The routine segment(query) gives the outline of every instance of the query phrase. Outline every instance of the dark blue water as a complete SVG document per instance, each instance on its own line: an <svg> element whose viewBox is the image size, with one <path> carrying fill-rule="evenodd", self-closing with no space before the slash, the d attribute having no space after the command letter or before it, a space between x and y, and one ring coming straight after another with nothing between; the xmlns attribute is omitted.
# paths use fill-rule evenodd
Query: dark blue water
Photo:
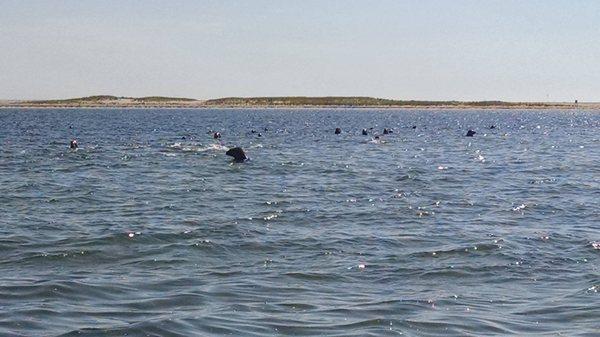
<svg viewBox="0 0 600 337"><path fill-rule="evenodd" d="M443 111L338 109L334 110L54 110L0 109L0 336L490 336L495 335L600 336L600 113L592 111ZM224 151L233 145L243 146L251 161L234 165ZM385 127L395 131L374 142L372 138ZM77 152L67 148L71 137L80 141ZM222 132L221 144L212 139L209 129ZM464 137L468 128L478 131L474 138ZM360 135L361 128L371 128L369 136ZM343 129L342 135L334 135L335 126Z"/></svg>

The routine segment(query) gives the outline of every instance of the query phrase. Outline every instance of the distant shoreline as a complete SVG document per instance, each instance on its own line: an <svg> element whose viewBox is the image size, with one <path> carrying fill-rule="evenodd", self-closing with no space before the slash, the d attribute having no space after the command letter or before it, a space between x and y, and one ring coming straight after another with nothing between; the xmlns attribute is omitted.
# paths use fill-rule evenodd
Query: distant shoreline
<svg viewBox="0 0 600 337"><path fill-rule="evenodd" d="M399 109L416 110L433 110L437 109L442 110L578 110L600 110L600 103L577 104L569 104L536 105L510 106L454 106L434 105L412 106L405 105L399 106L362 106L356 105L352 106L340 105L235 105L147 105L143 106L139 105L28 105L0 104L0 109L134 109L138 110L151 109L291 109L375 109L390 110Z"/></svg>
<svg viewBox="0 0 600 337"><path fill-rule="evenodd" d="M55 100L0 100L0 108L24 108L35 109L40 108L69 109L92 108L139 109L209 109L214 108L241 109L347 109L352 108L375 109L422 109L426 110L437 109L475 110L490 109L525 110L538 109L600 109L600 103L550 102L524 102L480 101L467 102L459 101L434 101L396 100L367 97L308 97L300 96L278 97L235 97L205 100L199 100L187 98L162 97L158 96L136 98L132 97L102 96L89 96L89 97Z"/></svg>

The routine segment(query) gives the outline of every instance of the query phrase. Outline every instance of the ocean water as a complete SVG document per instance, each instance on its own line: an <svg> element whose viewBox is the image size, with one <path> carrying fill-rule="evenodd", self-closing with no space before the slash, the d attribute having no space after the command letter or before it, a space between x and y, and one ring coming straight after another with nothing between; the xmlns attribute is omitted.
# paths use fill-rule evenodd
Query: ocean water
<svg viewBox="0 0 600 337"><path fill-rule="evenodd" d="M600 112L588 111L300 109L200 109L196 110L42 109L1 109L0 114L0 336L454 336L600 336ZM224 153L231 146L243 146L251 160L235 165ZM81 145L76 152L67 147L72 137ZM212 140L211 130L222 132L221 141ZM373 140L386 127L395 132ZM468 128L477 131L475 137L464 137ZM362 128L372 128L368 136L361 135ZM338 126L344 131L338 136L332 131Z"/></svg>

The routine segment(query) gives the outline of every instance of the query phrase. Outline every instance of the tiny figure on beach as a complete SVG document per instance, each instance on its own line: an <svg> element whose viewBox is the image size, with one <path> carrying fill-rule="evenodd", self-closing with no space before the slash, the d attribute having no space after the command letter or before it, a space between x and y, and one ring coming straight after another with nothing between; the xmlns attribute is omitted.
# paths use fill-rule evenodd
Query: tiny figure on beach
<svg viewBox="0 0 600 337"><path fill-rule="evenodd" d="M363 128L362 131L362 135L368 135L368 133L367 129Z"/></svg>
<svg viewBox="0 0 600 337"><path fill-rule="evenodd" d="M220 132L216 132L213 134L213 138L215 139L219 139L221 138L221 134Z"/></svg>
<svg viewBox="0 0 600 337"><path fill-rule="evenodd" d="M383 129L383 134L389 134L389 130L386 128Z"/></svg>
<svg viewBox="0 0 600 337"><path fill-rule="evenodd" d="M78 144L76 139L72 139L70 142L70 149L76 149L78 148Z"/></svg>
<svg viewBox="0 0 600 337"><path fill-rule="evenodd" d="M340 129L339 127L335 129L335 134L341 134L341 127Z"/></svg>

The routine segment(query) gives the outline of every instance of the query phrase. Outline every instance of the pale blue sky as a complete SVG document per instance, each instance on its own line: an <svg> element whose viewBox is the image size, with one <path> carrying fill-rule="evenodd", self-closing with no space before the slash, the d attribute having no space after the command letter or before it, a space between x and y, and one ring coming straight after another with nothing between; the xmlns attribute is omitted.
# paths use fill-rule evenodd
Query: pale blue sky
<svg viewBox="0 0 600 337"><path fill-rule="evenodd" d="M600 1L589 0L539 1L511 0L435 1L326 1L48 1L0 0L0 99L28 99L61 98L99 94L134 96L164 95L203 98L236 96L315 95L358 95L405 99L459 100L600 101Z"/></svg>

